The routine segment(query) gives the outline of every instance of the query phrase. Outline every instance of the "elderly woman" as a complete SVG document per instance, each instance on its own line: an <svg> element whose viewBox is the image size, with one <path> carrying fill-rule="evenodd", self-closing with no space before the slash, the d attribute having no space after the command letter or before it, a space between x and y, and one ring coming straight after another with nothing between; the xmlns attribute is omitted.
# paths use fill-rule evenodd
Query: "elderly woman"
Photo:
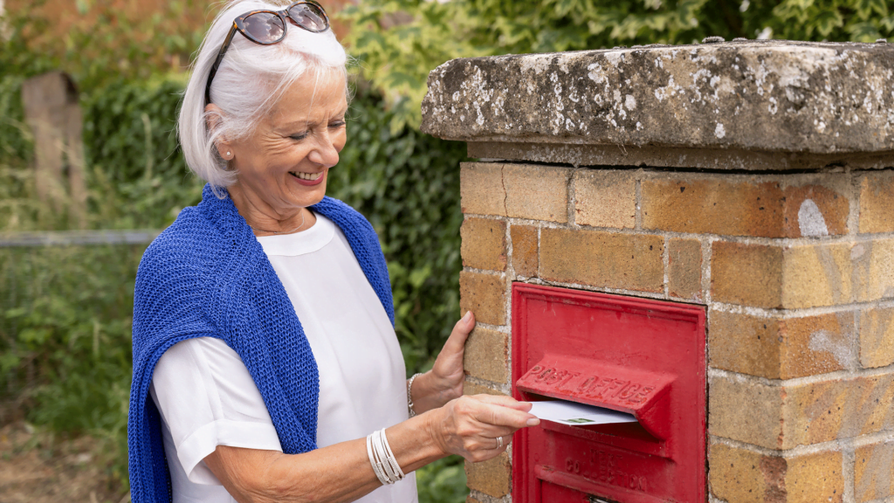
<svg viewBox="0 0 894 503"><path fill-rule="evenodd" d="M335 167L346 141L346 54L331 32L324 9L310 0L275 6L258 0L231 2L209 29L186 90L179 123L182 147L191 170L208 182L199 206L188 208L146 249L136 282L134 320L134 368L129 421L130 472L133 502L325 501L416 502L414 469L453 453L478 462L504 452L515 430L538 423L527 405L502 396L462 397L464 343L475 322L471 311L458 321L431 371L406 380L405 367L393 328L394 314L387 270L375 233L367 221L344 203L325 197L329 169Z"/></svg>

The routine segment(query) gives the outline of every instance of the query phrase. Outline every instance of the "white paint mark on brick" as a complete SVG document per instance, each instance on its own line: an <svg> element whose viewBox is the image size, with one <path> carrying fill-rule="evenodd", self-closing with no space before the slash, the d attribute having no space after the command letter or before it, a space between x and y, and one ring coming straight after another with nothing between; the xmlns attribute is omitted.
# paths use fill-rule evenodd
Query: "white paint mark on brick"
<svg viewBox="0 0 894 503"><path fill-rule="evenodd" d="M810 199L805 199L801 205L798 214L798 224L802 237L815 237L828 236L829 232L825 220L818 206Z"/></svg>
<svg viewBox="0 0 894 503"><path fill-rule="evenodd" d="M808 346L810 350L818 352L826 352L832 355L841 367L848 367L854 357L846 335L843 341L830 332L825 330L818 330L810 335Z"/></svg>

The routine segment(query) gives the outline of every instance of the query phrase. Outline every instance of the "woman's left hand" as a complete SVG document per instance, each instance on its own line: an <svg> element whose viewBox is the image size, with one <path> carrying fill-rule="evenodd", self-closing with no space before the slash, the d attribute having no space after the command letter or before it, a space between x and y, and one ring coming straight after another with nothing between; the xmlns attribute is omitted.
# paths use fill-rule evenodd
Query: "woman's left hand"
<svg viewBox="0 0 894 503"><path fill-rule="evenodd" d="M419 414L442 406L452 399L462 396L464 379L463 362L465 343L475 324L474 314L469 310L465 316L456 323L448 339L439 354L432 369L419 377L413 382L412 395L415 413Z"/></svg>

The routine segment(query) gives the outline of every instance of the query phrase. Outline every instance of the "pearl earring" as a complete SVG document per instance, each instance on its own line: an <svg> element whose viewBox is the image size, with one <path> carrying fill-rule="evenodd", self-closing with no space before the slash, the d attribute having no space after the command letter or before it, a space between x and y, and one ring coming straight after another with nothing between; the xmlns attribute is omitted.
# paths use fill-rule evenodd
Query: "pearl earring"
<svg viewBox="0 0 894 503"><path fill-rule="evenodd" d="M231 152L229 151L227 151L226 156L229 157L231 156Z"/></svg>

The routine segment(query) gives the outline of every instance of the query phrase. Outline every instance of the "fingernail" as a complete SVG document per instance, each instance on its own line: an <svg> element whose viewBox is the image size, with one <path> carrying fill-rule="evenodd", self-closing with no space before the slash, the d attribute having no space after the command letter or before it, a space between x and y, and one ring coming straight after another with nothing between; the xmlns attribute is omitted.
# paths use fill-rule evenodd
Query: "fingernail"
<svg viewBox="0 0 894 503"><path fill-rule="evenodd" d="M467 311L465 315L463 316L462 321L466 323L471 319L471 315L472 315L471 311Z"/></svg>
<svg viewBox="0 0 894 503"><path fill-rule="evenodd" d="M540 419L535 417L536 418L531 418L527 420L526 424L528 425L526 426L535 426L540 424Z"/></svg>

